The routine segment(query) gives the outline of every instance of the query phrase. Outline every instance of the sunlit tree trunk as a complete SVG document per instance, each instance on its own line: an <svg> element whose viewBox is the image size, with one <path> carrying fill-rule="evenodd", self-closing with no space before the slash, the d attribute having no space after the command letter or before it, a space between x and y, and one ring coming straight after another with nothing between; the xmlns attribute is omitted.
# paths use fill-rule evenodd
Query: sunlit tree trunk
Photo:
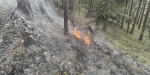
<svg viewBox="0 0 150 75"><path fill-rule="evenodd" d="M140 19L142 16L142 14L144 6L144 2L142 2L142 5L140 10L140 14L138 15L138 19L136 24L139 25Z"/></svg>
<svg viewBox="0 0 150 75"><path fill-rule="evenodd" d="M126 7L124 11L124 15L125 14L127 13L128 1L128 0L126 2ZM125 17L123 17L120 28L123 28L124 22Z"/></svg>
<svg viewBox="0 0 150 75"><path fill-rule="evenodd" d="M130 29L131 17L133 5L133 0L131 2L130 10L129 14L129 18L130 17L128 22L127 31L126 33L127 35Z"/></svg>
<svg viewBox="0 0 150 75"><path fill-rule="evenodd" d="M142 12L142 13L138 27L138 29L140 29L144 16L144 14L146 7L147 0L145 0L144 5Z"/></svg>
<svg viewBox="0 0 150 75"><path fill-rule="evenodd" d="M147 24L146 23L146 27L147 29L150 23L150 19L149 17Z"/></svg>
<svg viewBox="0 0 150 75"><path fill-rule="evenodd" d="M140 0L140 1L136 14L132 28L130 32L132 35L133 33L137 19L138 15L139 15L139 11L142 3L142 0Z"/></svg>
<svg viewBox="0 0 150 75"><path fill-rule="evenodd" d="M148 6L146 12L145 18L144 19L143 26L139 40L142 41L143 37L146 27L147 22L149 17L150 9L150 2L149 0Z"/></svg>

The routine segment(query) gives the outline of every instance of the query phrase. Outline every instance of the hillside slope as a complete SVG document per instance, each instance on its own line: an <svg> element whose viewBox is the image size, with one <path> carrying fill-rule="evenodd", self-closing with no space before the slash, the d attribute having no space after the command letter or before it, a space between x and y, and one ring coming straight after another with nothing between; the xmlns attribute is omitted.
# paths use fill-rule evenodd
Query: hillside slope
<svg viewBox="0 0 150 75"><path fill-rule="evenodd" d="M81 39L76 38L71 32L70 35L66 36L63 35L63 26L60 20L63 20L62 17L56 16L56 15L52 17L50 14L50 18L54 20L51 23L48 19L44 18L44 15L37 15L38 11L35 10L38 8L33 8L34 20L30 21L25 18L27 16L23 16L20 14L24 14L17 9L9 11L7 12L9 13L3 13L0 17L1 18L0 25L0 74L3 75L34 75L32 74L39 75L149 75L150 73L150 68L146 65L145 65L129 56L120 52L112 45L108 42L107 42L100 36L96 35L97 33L94 35L91 34L88 29L80 29L79 31L85 35L89 35L90 41L90 45L85 44L85 42ZM49 9L49 11L56 12L52 9ZM45 9L48 9L46 5L45 3ZM59 21L55 21L58 20L59 18Z"/></svg>

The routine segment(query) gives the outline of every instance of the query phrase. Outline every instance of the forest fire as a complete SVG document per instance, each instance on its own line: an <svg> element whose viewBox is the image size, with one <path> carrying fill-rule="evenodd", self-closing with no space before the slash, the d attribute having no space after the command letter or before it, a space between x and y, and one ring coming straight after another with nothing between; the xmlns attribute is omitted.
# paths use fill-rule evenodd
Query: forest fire
<svg viewBox="0 0 150 75"><path fill-rule="evenodd" d="M90 40L88 36L84 36L86 37L83 37L84 42L89 45L90 44Z"/></svg>
<svg viewBox="0 0 150 75"><path fill-rule="evenodd" d="M77 31L73 31L73 34L76 38L81 39L81 36L79 32Z"/></svg>
<svg viewBox="0 0 150 75"><path fill-rule="evenodd" d="M77 31L73 31L72 33L76 38L81 39L88 45L90 44L90 40L88 36L81 36L81 34Z"/></svg>

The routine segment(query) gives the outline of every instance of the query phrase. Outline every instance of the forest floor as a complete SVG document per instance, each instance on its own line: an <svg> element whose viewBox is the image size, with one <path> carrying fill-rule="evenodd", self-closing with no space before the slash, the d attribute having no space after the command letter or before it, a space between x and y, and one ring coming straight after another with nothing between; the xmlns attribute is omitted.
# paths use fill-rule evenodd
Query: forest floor
<svg viewBox="0 0 150 75"><path fill-rule="evenodd" d="M102 22L99 24L98 31L103 38L109 42L111 42L114 46L118 47L119 50L124 53L127 54L131 55L134 58L140 60L140 61L149 65L150 65L150 40L148 30L148 28L145 32L143 39L143 41L140 41L138 40L141 32L142 26L140 30L138 30L137 26L136 26L133 34L127 33L129 34L126 34L127 24L124 24L124 28L122 29L118 28L121 26L117 23L115 23L115 22L108 25L107 31L104 31L102 30L103 22ZM80 19L76 19L77 25L81 27L86 27L88 24L88 26L93 25L91 26L95 25L95 18L91 17L84 17L86 16L85 13L82 12L82 13L77 12L75 16L75 18L79 18ZM129 25L132 26L132 25L133 24ZM79 14L81 15L78 15Z"/></svg>
<svg viewBox="0 0 150 75"><path fill-rule="evenodd" d="M138 40L141 32L142 31L137 29L139 28L136 27L134 33L135 34L130 34L129 32L126 36L126 27L125 27L122 29L118 28L121 27L116 24L112 24L111 26L110 24L107 32L104 32L100 29L100 31L104 34L102 34L105 39L109 41L116 46L118 46L121 51L131 55L132 56L137 59L149 65L150 65L150 38L148 38L149 36L147 35L149 35L147 30L146 29L145 34L143 38L143 41L140 41ZM100 27L101 29L102 27L102 25L100 25ZM127 26L126 24L125 26Z"/></svg>
<svg viewBox="0 0 150 75"><path fill-rule="evenodd" d="M36 4L34 7L30 6L34 9L37 9L37 11L33 13L34 17L34 21L29 21L27 16L23 16L23 14L26 14L22 12L21 13L19 9L8 11L8 13L0 14L0 20L1 18L0 25L0 75L29 75L27 74L34 75L150 75L150 68L148 65L144 64L130 56L129 54L126 54L119 51L120 49L116 49L116 47L118 47L119 48L120 41L118 43L118 41L114 44L109 43L110 40L110 39L116 38L111 36L112 34L109 33L111 29L108 29L108 32L104 32L100 30L101 28L98 30L95 29L95 24L93 23L88 23L94 18L88 17L90 18L85 18L79 14L77 15L81 18L77 18L76 24L79 29L76 29L81 33L82 39L80 39L76 38L71 32L69 36L64 36L63 31L63 20L61 16L57 16L57 14L54 14L55 10L51 9L50 10L53 16L51 19L55 21L51 23L46 17L45 19L45 15L40 13L40 9L37 5L35 1L30 5L35 4ZM95 31L95 35L94 36L91 32L90 34L90 29L85 29L89 24L93 29ZM84 36L88 37L89 35L90 41L90 45L85 43ZM106 40L109 39L108 41L106 41L100 36L103 36ZM51 7L47 5L45 8L49 8ZM113 46L117 44L119 45L119 46ZM71 24L69 24L69 27L71 27ZM117 34L116 37L120 37ZM105 38L106 35L108 37L107 38ZM34 8L35 6L38 8ZM121 36L121 33L117 33L120 34Z"/></svg>

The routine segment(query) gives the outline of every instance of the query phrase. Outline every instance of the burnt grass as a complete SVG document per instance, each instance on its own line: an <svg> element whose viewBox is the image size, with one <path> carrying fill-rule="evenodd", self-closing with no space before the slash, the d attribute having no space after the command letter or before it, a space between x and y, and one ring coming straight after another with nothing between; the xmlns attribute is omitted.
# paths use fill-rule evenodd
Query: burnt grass
<svg viewBox="0 0 150 75"><path fill-rule="evenodd" d="M86 45L82 40L76 38L71 34L68 36L64 36L63 33L63 29L55 24L51 25L57 28L57 30L55 30L51 29L54 34L50 34L46 35L45 33L34 27L35 26L33 22L21 18L14 14L12 16L12 12L0 16L0 70L0 74L3 75L28 75L32 74L39 75L149 75L150 73L150 67L140 62L128 55L120 52L114 47L110 46L108 43L95 33L94 35L90 36L91 40L91 44L90 45ZM15 19L10 18L13 16ZM81 31L85 31L86 30L82 29ZM86 31L89 31L88 28Z"/></svg>

